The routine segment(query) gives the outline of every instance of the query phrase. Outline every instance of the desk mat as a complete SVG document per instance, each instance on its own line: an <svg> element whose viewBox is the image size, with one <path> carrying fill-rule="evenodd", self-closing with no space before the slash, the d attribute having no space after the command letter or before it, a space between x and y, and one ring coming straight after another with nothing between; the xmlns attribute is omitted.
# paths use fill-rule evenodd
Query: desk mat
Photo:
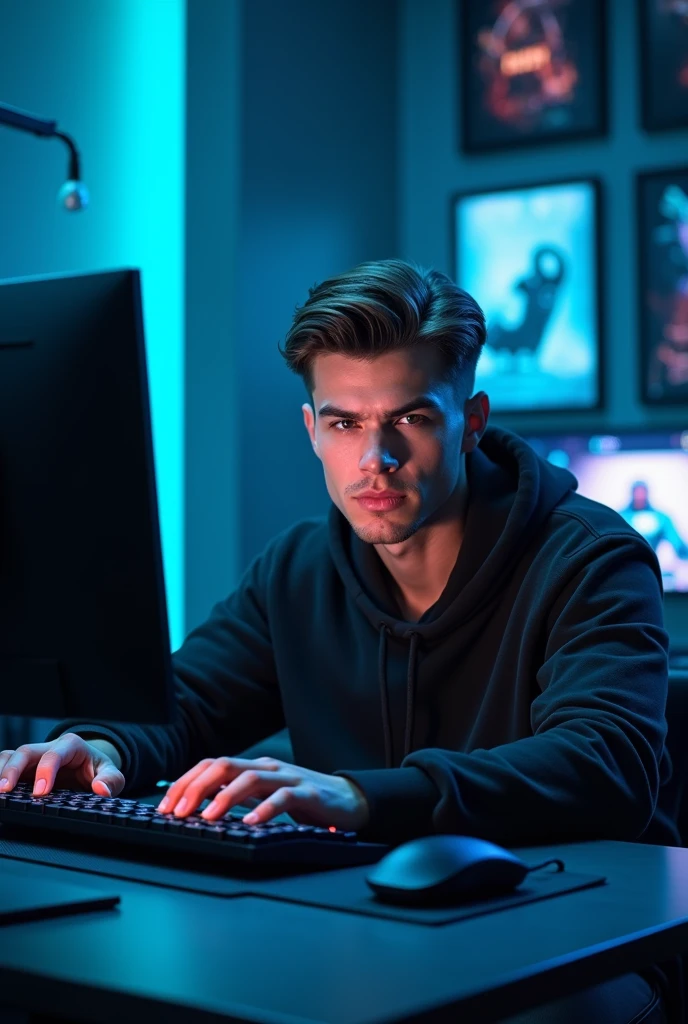
<svg viewBox="0 0 688 1024"><path fill-rule="evenodd" d="M0 832L0 857L5 857L202 894L232 898L253 896L357 914L394 919L417 924L441 925L574 891L605 884L607 877L566 871L556 872L549 866L529 875L519 887L506 895L432 908L400 907L380 902L367 885L365 878L372 865L304 872L284 877L260 878L254 869L241 872L232 865L232 877L218 872L227 870L226 865L209 867L203 864L203 870L159 864L138 855L132 857L132 847L127 848L126 861L82 850L76 847L2 838L8 832L4 826ZM176 857L176 863L188 864L187 857Z"/></svg>

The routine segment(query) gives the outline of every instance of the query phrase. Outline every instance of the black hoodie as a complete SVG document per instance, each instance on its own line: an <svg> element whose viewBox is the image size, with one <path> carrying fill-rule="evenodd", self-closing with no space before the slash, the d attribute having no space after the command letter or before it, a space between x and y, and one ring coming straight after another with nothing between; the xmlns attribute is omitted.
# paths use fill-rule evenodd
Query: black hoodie
<svg viewBox="0 0 688 1024"><path fill-rule="evenodd" d="M47 739L69 730L110 739L121 752L127 791L151 788L157 779L175 779L203 758L236 754L287 724L296 764L353 779L368 798L371 820L361 837L396 842L432 832L457 832L483 837L506 846L602 838L679 844L676 828L656 808L659 790L672 774L666 746L667 638L663 625L661 573L653 549L616 512L575 493L575 477L541 459L520 437L489 427L478 450L466 456L469 501L463 543L443 594L418 622L403 621L390 586L391 578L373 546L360 541L334 503L327 516L300 521L277 536L250 564L236 588L172 655L179 705L170 726L104 726L72 719L58 723Z"/></svg>

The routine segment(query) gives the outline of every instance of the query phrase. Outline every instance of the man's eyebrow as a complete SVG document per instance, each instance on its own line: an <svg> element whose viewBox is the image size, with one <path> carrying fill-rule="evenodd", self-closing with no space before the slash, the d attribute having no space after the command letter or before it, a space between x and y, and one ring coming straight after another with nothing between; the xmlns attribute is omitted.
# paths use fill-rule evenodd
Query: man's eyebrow
<svg viewBox="0 0 688 1024"><path fill-rule="evenodd" d="M397 409L384 413L385 417L392 418L410 413L419 409L430 409L441 414L442 410L440 403L430 396L424 395L413 399ZM347 410L327 403L318 410L318 417L335 417L347 420L363 421L369 417L353 411Z"/></svg>

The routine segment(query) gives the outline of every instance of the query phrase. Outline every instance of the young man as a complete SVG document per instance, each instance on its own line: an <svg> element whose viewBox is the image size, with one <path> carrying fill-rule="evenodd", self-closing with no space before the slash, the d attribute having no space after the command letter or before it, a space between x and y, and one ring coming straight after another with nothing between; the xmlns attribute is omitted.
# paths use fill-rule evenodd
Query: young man
<svg viewBox="0 0 688 1024"><path fill-rule="evenodd" d="M285 810L298 820L358 830L363 838L397 842L433 832L468 833L507 846L604 838L678 844L678 834L656 809L658 793L672 771L666 750L667 638L663 625L661 574L652 548L615 512L576 494L574 476L541 460L519 436L487 426L490 404L484 391L473 394L476 364L486 335L483 314L473 299L440 273L393 260L364 264L315 288L296 314L283 353L290 368L303 377L310 400L302 406L308 437L323 468L332 505L327 517L304 520L283 531L253 560L236 588L173 655L179 707L173 726L114 728L72 720L58 724L45 742L0 754L0 772L10 789L25 770L36 768L35 792L48 792L59 775L100 793L149 788L161 777L176 778L160 807L187 816L208 796L216 799L203 813L211 820L252 796L262 800L247 820L264 821ZM665 1020L661 1000L652 1008L653 989L640 974L630 974L517 1019L618 1023ZM296 763L231 756L287 724Z"/></svg>

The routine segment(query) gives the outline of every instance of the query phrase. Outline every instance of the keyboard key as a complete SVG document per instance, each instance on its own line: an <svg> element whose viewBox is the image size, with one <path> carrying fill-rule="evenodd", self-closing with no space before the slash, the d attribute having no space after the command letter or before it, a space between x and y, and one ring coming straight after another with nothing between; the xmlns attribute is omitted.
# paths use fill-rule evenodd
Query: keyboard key
<svg viewBox="0 0 688 1024"><path fill-rule="evenodd" d="M66 818L74 818L78 816L81 810L78 804L70 803L63 807L62 816Z"/></svg>
<svg viewBox="0 0 688 1024"><path fill-rule="evenodd" d="M202 834L205 826L197 822L192 822L186 821L184 824L184 834L188 836L196 836Z"/></svg>
<svg viewBox="0 0 688 1024"><path fill-rule="evenodd" d="M133 828L147 828L151 825L150 816L145 815L135 814L131 817L130 826Z"/></svg>
<svg viewBox="0 0 688 1024"><path fill-rule="evenodd" d="M250 843L254 836L246 829L243 830L225 830L224 839L227 841L239 844Z"/></svg>
<svg viewBox="0 0 688 1024"><path fill-rule="evenodd" d="M204 830L204 837L220 841L224 838L225 830L222 825L207 825Z"/></svg>
<svg viewBox="0 0 688 1024"><path fill-rule="evenodd" d="M29 798L21 796L17 796L13 797L10 797L8 801L8 806L15 810L25 810L27 805L31 803Z"/></svg>

